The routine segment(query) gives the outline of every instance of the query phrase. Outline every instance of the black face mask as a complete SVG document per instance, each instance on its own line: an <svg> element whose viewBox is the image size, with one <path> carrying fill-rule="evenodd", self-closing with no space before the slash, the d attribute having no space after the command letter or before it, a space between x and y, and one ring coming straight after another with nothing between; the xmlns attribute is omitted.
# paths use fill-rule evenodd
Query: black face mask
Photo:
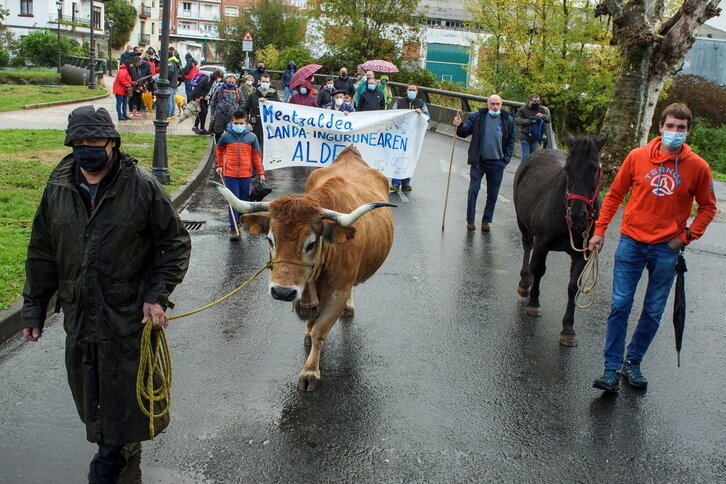
<svg viewBox="0 0 726 484"><path fill-rule="evenodd" d="M261 73L264 72L265 69L264 66L257 66L257 71Z"/></svg>
<svg viewBox="0 0 726 484"><path fill-rule="evenodd" d="M103 146L77 146L73 148L74 161L84 170L89 173L96 173L101 171L105 167L108 162L110 157L106 151L106 147L110 141L110 140Z"/></svg>
<svg viewBox="0 0 726 484"><path fill-rule="evenodd" d="M347 76L347 72L341 72L340 75L342 78L346 78Z"/></svg>
<svg viewBox="0 0 726 484"><path fill-rule="evenodd" d="M539 109L540 105L539 103L532 103L531 106L532 109L537 110Z"/></svg>

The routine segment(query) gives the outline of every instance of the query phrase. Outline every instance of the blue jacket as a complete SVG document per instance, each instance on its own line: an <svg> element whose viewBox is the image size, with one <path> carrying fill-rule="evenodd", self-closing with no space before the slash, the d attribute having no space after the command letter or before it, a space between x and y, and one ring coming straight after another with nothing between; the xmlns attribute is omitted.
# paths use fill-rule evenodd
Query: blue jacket
<svg viewBox="0 0 726 484"><path fill-rule="evenodd" d="M458 136L464 138L473 135L468 152L467 164L478 166L480 159L480 143L482 138L485 134L485 129L486 123L483 122L484 118L488 113L488 108L479 108L479 111L471 114L466 122L458 127L456 131ZM502 143L503 160L505 164L509 163L514 150L515 136L515 125L513 117L506 111L502 110L499 116L503 134Z"/></svg>
<svg viewBox="0 0 726 484"><path fill-rule="evenodd" d="M289 88L293 75L298 71L294 62L290 62L287 69L283 72L281 81L283 88ZM291 65L295 69L291 71L290 69Z"/></svg>

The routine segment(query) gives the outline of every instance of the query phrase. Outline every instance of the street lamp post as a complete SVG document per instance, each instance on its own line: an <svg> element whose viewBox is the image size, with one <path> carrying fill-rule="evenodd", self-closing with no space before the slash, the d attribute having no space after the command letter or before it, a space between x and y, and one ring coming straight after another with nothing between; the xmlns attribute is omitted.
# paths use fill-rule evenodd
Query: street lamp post
<svg viewBox="0 0 726 484"><path fill-rule="evenodd" d="M89 71L89 79L88 88L94 90L96 89L96 64L94 42L94 0L90 0L90 35L89 58L89 63L88 67Z"/></svg>
<svg viewBox="0 0 726 484"><path fill-rule="evenodd" d="M61 39L60 25L61 19L62 10L63 2L60 0L56 0L57 12L58 17L57 20L57 49L58 57L57 72L59 73L61 72L62 62Z"/></svg>
<svg viewBox="0 0 726 484"><path fill-rule="evenodd" d="M112 43L114 20L108 20L109 32L108 55L108 75L112 77L112 59L113 61L112 54Z"/></svg>
<svg viewBox="0 0 726 484"><path fill-rule="evenodd" d="M170 180L168 169L168 162L167 141L166 136L168 123L167 116L168 100L171 94L168 78L169 21L170 15L170 0L164 0L162 14L162 26L161 45L159 54L160 58L160 63L159 78L157 82L158 88L156 92L156 116L154 120L155 130L154 150L153 154L152 173L163 184L168 184Z"/></svg>

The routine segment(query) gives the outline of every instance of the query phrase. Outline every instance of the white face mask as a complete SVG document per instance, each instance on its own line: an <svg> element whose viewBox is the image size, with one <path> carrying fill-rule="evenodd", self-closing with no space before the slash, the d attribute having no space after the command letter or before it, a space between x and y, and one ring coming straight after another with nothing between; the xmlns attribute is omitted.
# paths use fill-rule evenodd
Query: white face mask
<svg viewBox="0 0 726 484"><path fill-rule="evenodd" d="M327 88L330 90L332 90L334 85L332 83L328 83L330 84L327 84Z"/></svg>
<svg viewBox="0 0 726 484"><path fill-rule="evenodd" d="M335 99L335 102L336 106L341 106L343 104L344 100L341 98L337 98L339 99Z"/></svg>
<svg viewBox="0 0 726 484"><path fill-rule="evenodd" d="M253 83L253 81L251 80L247 80L246 83L246 85L251 86Z"/></svg>

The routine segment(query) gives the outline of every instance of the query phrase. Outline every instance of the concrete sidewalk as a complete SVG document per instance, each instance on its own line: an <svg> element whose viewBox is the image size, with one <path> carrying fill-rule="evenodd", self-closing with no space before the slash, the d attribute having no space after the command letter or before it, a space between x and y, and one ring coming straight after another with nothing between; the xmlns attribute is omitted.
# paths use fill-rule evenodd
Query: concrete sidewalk
<svg viewBox="0 0 726 484"><path fill-rule="evenodd" d="M122 122L116 121L115 95L111 94L106 98L51 107L0 113L0 129L66 129L68 121L68 114L75 108L85 105L93 105L106 108L114 119L119 133L131 133L154 134L155 128L153 121L155 113L149 113L145 116ZM169 121L167 133L171 135L188 135L197 136L192 130L194 117L190 117L178 124L178 117ZM105 76L104 81L110 92L114 80L114 77ZM94 92L89 90L90 95Z"/></svg>

